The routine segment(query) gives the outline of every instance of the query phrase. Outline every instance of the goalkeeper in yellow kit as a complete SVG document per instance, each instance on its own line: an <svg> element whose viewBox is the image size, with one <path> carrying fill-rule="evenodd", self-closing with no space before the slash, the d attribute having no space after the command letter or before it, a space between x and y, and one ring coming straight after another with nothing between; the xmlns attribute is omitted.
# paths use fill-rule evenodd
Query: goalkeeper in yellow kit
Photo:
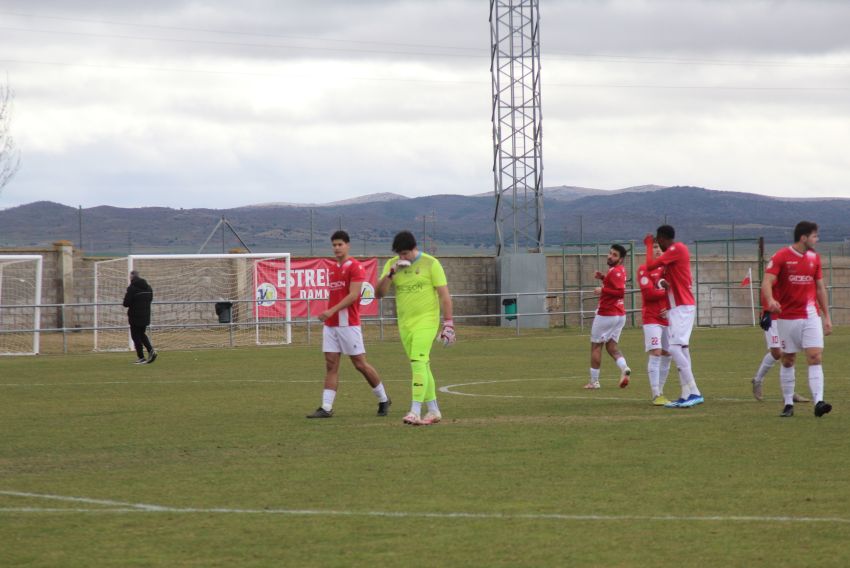
<svg viewBox="0 0 850 568"><path fill-rule="evenodd" d="M411 364L412 374L412 398L411 411L402 419L406 425L428 425L438 423L442 417L437 403L435 382L430 366L430 351L435 338L447 346L455 342L455 333L452 318L452 303L444 271L440 263L435 257L418 251L414 235L408 231L402 231L393 238L392 249L397 255L386 262L377 285L376 294L378 298L389 295L391 284L395 289L398 324L401 340ZM423 402L428 406L426 414L421 416ZM441 310L443 317L442 329L440 323Z"/></svg>

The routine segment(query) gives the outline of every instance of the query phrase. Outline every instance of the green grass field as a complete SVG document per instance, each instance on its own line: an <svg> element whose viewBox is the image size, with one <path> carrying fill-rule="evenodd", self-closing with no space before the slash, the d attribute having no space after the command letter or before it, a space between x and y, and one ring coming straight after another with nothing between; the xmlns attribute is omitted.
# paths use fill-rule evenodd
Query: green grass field
<svg viewBox="0 0 850 568"><path fill-rule="evenodd" d="M130 353L4 358L0 361L0 566L705 566L850 566L850 396L846 370L850 364L850 329L841 329L827 339L825 362L827 400L836 405L832 414L816 420L809 405L798 405L795 418L781 419L777 368L767 378L765 403L752 400L749 381L765 350L760 329L696 330L692 344L695 370L707 404L688 410L651 407L640 331L626 330L621 344L635 374L630 388L618 390L614 363L605 359L601 391L584 392L589 356L588 337L556 330L500 339L465 341L450 349L435 348L432 361L439 388L460 384L439 395L445 421L429 428L402 425L410 390L407 363L398 342L370 343L369 359L380 371L395 402L390 418L376 418L374 396L346 361L334 419L316 421L303 418L320 403L323 363L319 346L169 353L166 345L154 366L132 366ZM804 365L798 369L798 392L809 394ZM665 394L679 393L674 370Z"/></svg>

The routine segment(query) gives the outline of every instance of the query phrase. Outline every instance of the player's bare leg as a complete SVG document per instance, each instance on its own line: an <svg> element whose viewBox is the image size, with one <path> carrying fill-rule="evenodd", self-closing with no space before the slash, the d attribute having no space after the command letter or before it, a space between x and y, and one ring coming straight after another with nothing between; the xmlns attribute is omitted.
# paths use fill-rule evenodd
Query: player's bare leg
<svg viewBox="0 0 850 568"><path fill-rule="evenodd" d="M583 387L586 389L600 389L599 377L602 357L602 343L591 343L590 381Z"/></svg>
<svg viewBox="0 0 850 568"><path fill-rule="evenodd" d="M378 416L386 416L391 402L385 391L384 386L375 368L370 365L367 360L365 354L355 355L350 357L355 368L367 381L378 400Z"/></svg>
<svg viewBox="0 0 850 568"><path fill-rule="evenodd" d="M621 372L621 377L619 383L619 388L624 388L628 386L630 378L631 371L627 364L626 360L619 349L617 341L611 339L606 344L606 349L608 353L615 361Z"/></svg>

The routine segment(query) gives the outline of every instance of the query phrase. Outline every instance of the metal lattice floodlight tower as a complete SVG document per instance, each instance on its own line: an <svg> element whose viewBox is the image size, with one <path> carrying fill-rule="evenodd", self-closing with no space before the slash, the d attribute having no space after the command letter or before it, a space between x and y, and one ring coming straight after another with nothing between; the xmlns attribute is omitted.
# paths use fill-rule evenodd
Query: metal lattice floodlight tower
<svg viewBox="0 0 850 568"><path fill-rule="evenodd" d="M497 239L497 254L508 252L542 252L544 244L543 221L541 84L540 77L539 0L490 0L492 100L492 115L494 150L494 184L496 203L494 219Z"/></svg>

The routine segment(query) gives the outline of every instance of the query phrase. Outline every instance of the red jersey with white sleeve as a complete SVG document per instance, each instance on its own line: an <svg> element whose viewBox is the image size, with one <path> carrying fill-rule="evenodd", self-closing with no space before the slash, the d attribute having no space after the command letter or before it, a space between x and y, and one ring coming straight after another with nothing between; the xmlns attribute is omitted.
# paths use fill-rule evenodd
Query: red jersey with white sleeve
<svg viewBox="0 0 850 568"><path fill-rule="evenodd" d="M328 307L331 308L340 303L349 293L351 282L365 282L367 278L366 273L360 262L352 257L341 264L335 263L329 272L329 292ZM359 297L354 303L334 314L325 321L324 325L332 327L359 326L360 322L359 312L360 302Z"/></svg>
<svg viewBox="0 0 850 568"><path fill-rule="evenodd" d="M658 286L658 282L664 276L664 268L657 268L651 271L647 270L645 265L641 265L638 269L638 280L642 298L642 316L643 324L656 324L664 326L668 326L668 321L666 317L661 315L661 311L669 309L669 302L666 290Z"/></svg>
<svg viewBox="0 0 850 568"><path fill-rule="evenodd" d="M695 300L691 289L692 285L692 279L690 263L690 255L687 246L680 242L674 242L661 255L645 265L647 269L651 271L663 266L665 270L664 278L670 285L667 291L671 309L683 305L695 305Z"/></svg>
<svg viewBox="0 0 850 568"><path fill-rule="evenodd" d="M766 272L775 275L777 279L774 289L774 296L781 306L780 314L774 314L774 318L783 320L805 319L818 316L816 300L817 281L823 278L821 261L819 255L815 252L810 250L803 254L789 246L776 252L767 265Z"/></svg>
<svg viewBox="0 0 850 568"><path fill-rule="evenodd" d="M597 315L608 316L616 316L625 315L624 297L625 291L626 274L624 265L618 265L610 268L602 281L601 285L602 289L597 310Z"/></svg>

